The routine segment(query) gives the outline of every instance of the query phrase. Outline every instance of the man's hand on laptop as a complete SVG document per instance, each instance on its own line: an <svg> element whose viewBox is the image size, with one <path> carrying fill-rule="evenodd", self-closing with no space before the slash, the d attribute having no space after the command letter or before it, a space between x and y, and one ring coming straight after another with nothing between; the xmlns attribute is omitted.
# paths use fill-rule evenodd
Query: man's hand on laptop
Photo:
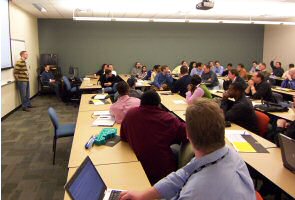
<svg viewBox="0 0 295 200"><path fill-rule="evenodd" d="M153 187L145 191L140 192L134 191L125 191L121 192L120 196L120 200L147 200L156 199L160 199L160 195L157 190Z"/></svg>

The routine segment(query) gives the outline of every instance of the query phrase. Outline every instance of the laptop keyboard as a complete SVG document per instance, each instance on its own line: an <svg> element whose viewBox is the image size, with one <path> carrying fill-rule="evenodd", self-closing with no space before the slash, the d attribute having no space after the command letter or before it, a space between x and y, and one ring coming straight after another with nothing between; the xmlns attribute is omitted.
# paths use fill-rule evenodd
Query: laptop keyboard
<svg viewBox="0 0 295 200"><path fill-rule="evenodd" d="M109 200L118 200L120 195L121 191L112 190L110 195Z"/></svg>

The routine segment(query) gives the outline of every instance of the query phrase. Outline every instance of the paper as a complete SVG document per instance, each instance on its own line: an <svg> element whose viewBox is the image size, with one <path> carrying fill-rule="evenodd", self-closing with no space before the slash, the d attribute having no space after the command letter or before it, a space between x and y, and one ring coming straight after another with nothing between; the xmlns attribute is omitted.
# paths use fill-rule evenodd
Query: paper
<svg viewBox="0 0 295 200"><path fill-rule="evenodd" d="M97 100L93 99L92 101L94 105L104 105L104 102L100 101L102 100Z"/></svg>
<svg viewBox="0 0 295 200"><path fill-rule="evenodd" d="M98 94L94 96L94 99L97 100L102 100L106 98L107 94Z"/></svg>
<svg viewBox="0 0 295 200"><path fill-rule="evenodd" d="M115 119L114 118L110 116L110 117L105 118L103 117L99 117L91 124L94 126L113 126L115 122Z"/></svg>
<svg viewBox="0 0 295 200"><path fill-rule="evenodd" d="M173 103L178 105L185 104L187 103L183 100L173 100Z"/></svg>
<svg viewBox="0 0 295 200"><path fill-rule="evenodd" d="M96 116L110 116L111 115L109 111L94 111L93 115Z"/></svg>
<svg viewBox="0 0 295 200"><path fill-rule="evenodd" d="M241 152L256 152L256 151L252 146L251 144L247 142L243 136L244 135L250 135L247 131L241 130L226 130L225 133L225 135L228 141L233 145L236 150L236 151Z"/></svg>

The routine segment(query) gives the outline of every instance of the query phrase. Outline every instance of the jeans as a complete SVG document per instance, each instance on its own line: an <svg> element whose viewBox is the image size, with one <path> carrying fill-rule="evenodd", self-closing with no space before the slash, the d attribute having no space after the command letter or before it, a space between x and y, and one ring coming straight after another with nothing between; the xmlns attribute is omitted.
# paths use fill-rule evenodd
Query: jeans
<svg viewBox="0 0 295 200"><path fill-rule="evenodd" d="M29 82L23 81L17 81L17 87L20 93L20 95L23 109L24 108L29 108L27 107L31 106L30 97L30 91Z"/></svg>

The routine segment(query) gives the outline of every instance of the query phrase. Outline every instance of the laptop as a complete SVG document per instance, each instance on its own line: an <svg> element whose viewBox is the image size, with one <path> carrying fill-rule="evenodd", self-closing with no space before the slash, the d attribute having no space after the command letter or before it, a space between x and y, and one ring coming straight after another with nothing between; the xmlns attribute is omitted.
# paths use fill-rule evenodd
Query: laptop
<svg viewBox="0 0 295 200"><path fill-rule="evenodd" d="M119 196L122 190L117 190L109 189L108 190L106 185L96 169L90 158L87 156L83 162L65 186L65 189L69 195L71 199L76 200L115 200L119 199Z"/></svg>
<svg viewBox="0 0 295 200"><path fill-rule="evenodd" d="M283 163L285 167L294 173L295 173L295 140L286 136L282 134L280 134L279 137L279 142L281 149Z"/></svg>

